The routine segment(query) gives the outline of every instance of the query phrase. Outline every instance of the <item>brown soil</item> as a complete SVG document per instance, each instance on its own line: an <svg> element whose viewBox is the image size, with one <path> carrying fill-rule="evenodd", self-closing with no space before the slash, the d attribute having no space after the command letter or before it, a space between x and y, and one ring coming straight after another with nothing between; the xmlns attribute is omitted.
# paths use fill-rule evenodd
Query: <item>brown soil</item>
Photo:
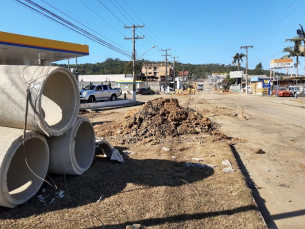
<svg viewBox="0 0 305 229"><path fill-rule="evenodd" d="M121 144L128 144L135 143L139 141L159 143L161 138L170 137L177 137L183 135L192 134L211 133L213 129L213 125L209 119L192 110L180 107L177 99L173 98L170 99L158 98L149 101L139 108L131 111L118 120L110 123L106 123L102 125L97 125L94 127L97 137L109 137L106 139L113 141L117 140Z"/></svg>
<svg viewBox="0 0 305 229"><path fill-rule="evenodd" d="M188 108L194 102L187 96L168 96L169 99L160 98L152 99L139 108L124 108L85 114L94 123L97 136L105 138L123 155L125 162L121 163L114 162L100 155L96 155L91 167L81 176L52 175L46 179L51 183L56 184L57 190L45 183L37 195L26 203L13 209L0 208L0 228L92 228L119 229L134 224L141 224L145 228L266 228L243 175L240 170L229 146L239 139L233 139L218 131L216 123L212 123L204 114ZM222 172L225 167L221 161L229 159L235 172ZM59 189L64 191L64 198L58 198ZM185 107L178 105L187 101ZM123 154L125 150L133 154ZM45 198L43 203L40 196ZM143 101L147 97L140 97ZM201 104L201 109L206 106ZM198 162L196 158L203 160ZM214 107L215 111L219 108Z"/></svg>

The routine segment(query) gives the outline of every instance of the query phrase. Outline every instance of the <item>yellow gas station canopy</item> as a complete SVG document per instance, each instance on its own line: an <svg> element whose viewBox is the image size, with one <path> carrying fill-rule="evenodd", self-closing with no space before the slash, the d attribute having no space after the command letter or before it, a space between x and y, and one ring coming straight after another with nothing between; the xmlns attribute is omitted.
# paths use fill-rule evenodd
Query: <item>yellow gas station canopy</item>
<svg viewBox="0 0 305 229"><path fill-rule="evenodd" d="M50 63L57 61L73 58L89 55L89 49L88 45L84 45L66 42L47 39L28 36L9 33L4 32L0 32L0 64L13 65L50 65Z"/></svg>

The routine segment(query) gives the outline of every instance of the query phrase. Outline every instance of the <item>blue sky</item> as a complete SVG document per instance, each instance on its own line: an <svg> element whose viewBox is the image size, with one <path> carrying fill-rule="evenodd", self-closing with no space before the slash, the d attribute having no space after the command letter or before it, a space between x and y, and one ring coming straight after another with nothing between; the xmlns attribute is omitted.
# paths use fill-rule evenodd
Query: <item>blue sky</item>
<svg viewBox="0 0 305 229"><path fill-rule="evenodd" d="M249 49L249 68L254 68L261 61L265 70L270 68L270 60L280 58L284 55L282 48L293 45L284 39L296 37L296 30L300 28L299 23L305 26L305 2L300 0L242 0L209 0L83 0L32 0L36 3L95 35L118 48L122 49L131 55L132 49L132 40L124 40L124 36L128 38L132 37L132 31L123 27L135 24L141 25L145 24L144 28L137 29L136 33L140 38L145 34L145 39L137 39L136 44L137 58L144 54L143 58L153 61L165 61L163 49L172 49L168 52L172 57L179 56L176 60L182 63L203 64L213 63L226 64L231 64L233 55L238 52L246 53L245 49L240 49L241 46L254 45L253 49ZM130 60L130 58L105 47L50 20L12 0L0 0L0 31L89 45L90 55L78 59L78 63L90 63L103 62L107 58L119 58L123 60ZM305 61L302 57L299 73L304 74ZM61 11L51 8L49 4L53 5ZM173 57L168 59L173 62ZM245 58L242 67L246 63ZM153 46L157 48L149 49Z"/></svg>

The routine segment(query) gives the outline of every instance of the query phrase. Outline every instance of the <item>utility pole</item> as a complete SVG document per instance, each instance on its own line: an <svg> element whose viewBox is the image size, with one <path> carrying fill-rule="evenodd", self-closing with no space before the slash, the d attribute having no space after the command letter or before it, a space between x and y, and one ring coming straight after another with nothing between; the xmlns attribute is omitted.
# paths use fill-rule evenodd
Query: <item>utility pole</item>
<svg viewBox="0 0 305 229"><path fill-rule="evenodd" d="M173 66L174 70L174 81L176 76L175 67L175 62L176 58L179 58L179 56L175 56L177 57L172 57L170 58L174 58L174 62ZM177 82L177 87L179 86ZM178 80L178 82L179 82L179 81ZM177 88L177 89L178 89L179 88Z"/></svg>
<svg viewBox="0 0 305 229"><path fill-rule="evenodd" d="M248 94L248 76L247 72L248 68L248 49L249 47L252 48L255 46L241 46L241 49L244 49L242 48L246 49L246 94Z"/></svg>
<svg viewBox="0 0 305 229"><path fill-rule="evenodd" d="M171 56L172 55L168 54L167 53L168 50L172 50L170 49L164 49L166 50L161 49L161 51L165 51L166 53L166 54L161 56L165 56L166 67L166 71L165 80L166 84L169 84L167 82L167 59L168 61L167 56ZM167 86L169 85L165 85Z"/></svg>
<svg viewBox="0 0 305 229"><path fill-rule="evenodd" d="M141 37L137 36L136 38L135 35L135 29L138 28L142 28L145 26L143 25L141 26L137 25L134 25L130 26L124 26L124 28L132 28L133 33L133 37L132 38L128 38L124 37L125 40L129 40L132 39L133 41L133 50L132 54L133 64L133 101L136 101L136 85L135 66L136 57L135 40L138 39L144 39L145 36Z"/></svg>

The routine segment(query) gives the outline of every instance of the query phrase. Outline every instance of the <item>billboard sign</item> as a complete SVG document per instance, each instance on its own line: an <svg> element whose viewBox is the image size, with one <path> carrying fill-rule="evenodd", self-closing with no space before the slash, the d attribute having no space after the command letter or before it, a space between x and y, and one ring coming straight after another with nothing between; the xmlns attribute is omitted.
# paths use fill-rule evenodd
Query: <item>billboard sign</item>
<svg viewBox="0 0 305 229"><path fill-rule="evenodd" d="M270 68L278 69L285 68L293 68L293 59L273 59L275 60L271 60L270 64Z"/></svg>
<svg viewBox="0 0 305 229"><path fill-rule="evenodd" d="M266 95L268 90L268 95L270 95L270 80L262 80L262 85L264 90L265 89L266 93Z"/></svg>
<svg viewBox="0 0 305 229"><path fill-rule="evenodd" d="M243 71L230 71L230 78L242 78L243 76Z"/></svg>

